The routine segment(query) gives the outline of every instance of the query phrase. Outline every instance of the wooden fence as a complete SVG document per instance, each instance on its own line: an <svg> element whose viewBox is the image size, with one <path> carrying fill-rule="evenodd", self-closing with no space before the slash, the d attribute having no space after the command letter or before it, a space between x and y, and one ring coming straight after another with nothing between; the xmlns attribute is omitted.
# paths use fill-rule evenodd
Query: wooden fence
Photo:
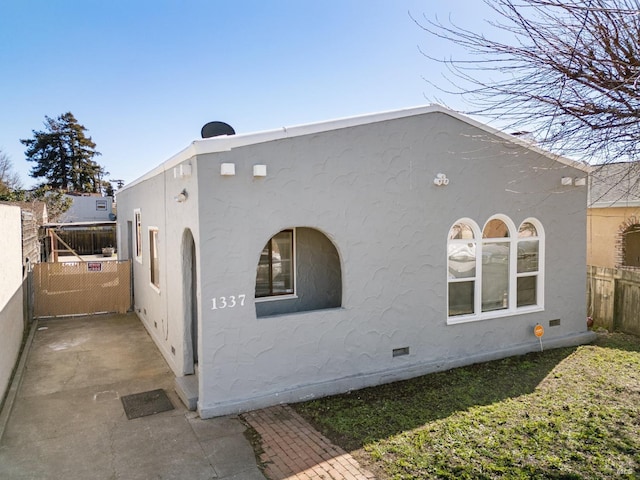
<svg viewBox="0 0 640 480"><path fill-rule="evenodd" d="M116 225L105 226L81 227L76 228L68 227L56 229L57 235L75 251L78 255L85 255L100 254L103 247L115 247L116 243Z"/></svg>
<svg viewBox="0 0 640 480"><path fill-rule="evenodd" d="M594 326L603 327L610 331L619 331L636 335L640 335L640 271L589 266L587 278L588 304L588 315L594 319Z"/></svg>
<svg viewBox="0 0 640 480"><path fill-rule="evenodd" d="M131 261L114 261L41 263L34 265L32 274L33 282L34 310L33 317L74 315L107 312L126 313L131 305Z"/></svg>

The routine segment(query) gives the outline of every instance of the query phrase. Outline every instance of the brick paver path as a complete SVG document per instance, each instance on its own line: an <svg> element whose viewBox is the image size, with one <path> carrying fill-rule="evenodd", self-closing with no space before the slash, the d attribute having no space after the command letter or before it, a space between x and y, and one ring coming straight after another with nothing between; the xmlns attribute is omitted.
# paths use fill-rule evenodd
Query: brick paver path
<svg viewBox="0 0 640 480"><path fill-rule="evenodd" d="M373 475L360 467L357 461L348 453L336 446L312 427L292 409L286 405L281 405L247 413L242 416L256 431L261 436L263 452L260 459L265 467L264 473L271 480L375 480Z"/></svg>

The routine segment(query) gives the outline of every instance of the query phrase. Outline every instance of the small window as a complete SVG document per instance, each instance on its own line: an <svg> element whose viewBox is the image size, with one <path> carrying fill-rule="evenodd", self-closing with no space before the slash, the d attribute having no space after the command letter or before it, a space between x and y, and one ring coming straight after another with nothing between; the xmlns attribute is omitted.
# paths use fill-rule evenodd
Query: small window
<svg viewBox="0 0 640 480"><path fill-rule="evenodd" d="M294 293L294 251L293 230L284 230L273 236L267 243L261 253L257 269L256 286L256 290L255 294L256 298L284 295L290 295Z"/></svg>
<svg viewBox="0 0 640 480"><path fill-rule="evenodd" d="M96 211L107 211L107 200L96 200Z"/></svg>
<svg viewBox="0 0 640 480"><path fill-rule="evenodd" d="M521 226L518 233L517 254L517 307L529 306L538 304L538 287L540 248L540 244L536 227L531 222L524 222Z"/></svg>
<svg viewBox="0 0 640 480"><path fill-rule="evenodd" d="M156 288L160 289L159 270L158 245L158 229L154 228L149 228L149 243L150 247L149 251L150 257L150 281Z"/></svg>
<svg viewBox="0 0 640 480"><path fill-rule="evenodd" d="M449 316L469 315L475 313L475 301L477 261L476 244L473 227L469 224L461 222L454 225L449 232L448 253L448 308Z"/></svg>
<svg viewBox="0 0 640 480"><path fill-rule="evenodd" d="M134 210L135 230L135 256L138 261L141 261L142 253L142 235L141 218L141 214L140 210Z"/></svg>
<svg viewBox="0 0 640 480"><path fill-rule="evenodd" d="M508 226L500 219L491 219L485 226L483 230L482 259L482 311L485 312L505 309L509 308L510 257L510 235Z"/></svg>

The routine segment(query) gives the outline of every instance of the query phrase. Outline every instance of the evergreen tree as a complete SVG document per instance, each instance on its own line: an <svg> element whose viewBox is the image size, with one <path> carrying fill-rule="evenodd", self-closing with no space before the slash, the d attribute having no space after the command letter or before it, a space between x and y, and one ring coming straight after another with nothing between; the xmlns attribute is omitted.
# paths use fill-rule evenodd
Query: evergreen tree
<svg viewBox="0 0 640 480"><path fill-rule="evenodd" d="M96 145L90 137L85 136L86 128L78 122L70 111L55 118L45 116L45 131L33 131L33 138L20 140L27 148L25 154L27 161L36 162L29 174L34 178L45 178L45 184L55 190L95 193L101 192L102 180L108 173L93 158L101 154L95 150Z"/></svg>

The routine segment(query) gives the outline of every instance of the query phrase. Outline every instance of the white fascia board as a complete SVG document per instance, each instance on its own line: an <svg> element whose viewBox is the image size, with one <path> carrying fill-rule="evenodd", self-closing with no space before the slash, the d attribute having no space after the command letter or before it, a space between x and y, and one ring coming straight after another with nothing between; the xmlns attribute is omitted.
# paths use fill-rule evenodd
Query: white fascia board
<svg viewBox="0 0 640 480"><path fill-rule="evenodd" d="M279 128L272 130L229 136L223 136L193 141L197 154L216 153L247 145L252 145L281 139L326 132L350 127L363 125L439 111L442 107L435 105L423 106L349 117L307 124Z"/></svg>
<svg viewBox="0 0 640 480"><path fill-rule="evenodd" d="M193 142L192 144L171 157L166 161L137 179L126 185L116 192L116 194L124 191L147 180L165 172L182 163L192 158L196 155Z"/></svg>
<svg viewBox="0 0 640 480"><path fill-rule="evenodd" d="M177 165L198 155L228 151L234 148L277 140L286 138L323 132L361 125L406 117L443 110L438 104L422 106L350 117L288 127L265 131L242 134L217 136L211 138L194 140L191 145L176 154L160 165L119 190L121 192L142 182L173 168Z"/></svg>
<svg viewBox="0 0 640 480"><path fill-rule="evenodd" d="M229 151L234 148L268 142L282 139L331 131L346 128L431 113L440 113L445 114L512 143L519 145L565 165L572 167L587 173L592 172L592 167L558 155L553 154L517 137L506 133L459 113L437 104L430 104L421 106L342 118L281 128L272 130L227 136L227 135L195 140L186 148L170 158L165 162L120 190L123 191L146 180L164 172L197 155Z"/></svg>

